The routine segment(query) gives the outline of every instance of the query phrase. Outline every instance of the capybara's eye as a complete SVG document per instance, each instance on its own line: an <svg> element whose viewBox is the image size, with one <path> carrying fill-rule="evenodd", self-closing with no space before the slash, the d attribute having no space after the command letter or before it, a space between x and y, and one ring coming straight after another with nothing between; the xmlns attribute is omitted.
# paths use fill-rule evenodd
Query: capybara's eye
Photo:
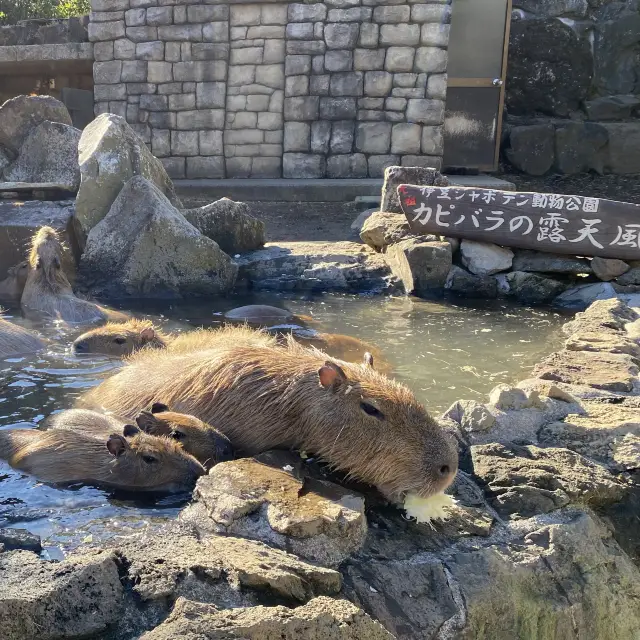
<svg viewBox="0 0 640 640"><path fill-rule="evenodd" d="M180 440L184 438L185 434L177 430L173 430L170 434L170 437L176 440Z"/></svg>
<svg viewBox="0 0 640 640"><path fill-rule="evenodd" d="M368 415L380 419L384 419L384 415L381 411L371 404L366 402L361 402L360 405L361 409Z"/></svg>
<svg viewBox="0 0 640 640"><path fill-rule="evenodd" d="M122 337L115 337L113 341L115 344L122 345L126 343L126 339Z"/></svg>
<svg viewBox="0 0 640 640"><path fill-rule="evenodd" d="M153 456L147 455L143 455L142 458L144 462L148 464L152 464L157 462L157 459Z"/></svg>

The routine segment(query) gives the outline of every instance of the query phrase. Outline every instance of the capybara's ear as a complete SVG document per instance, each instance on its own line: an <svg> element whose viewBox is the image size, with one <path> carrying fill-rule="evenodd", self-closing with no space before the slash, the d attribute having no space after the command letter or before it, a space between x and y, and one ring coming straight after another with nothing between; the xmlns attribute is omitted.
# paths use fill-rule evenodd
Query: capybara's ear
<svg viewBox="0 0 640 640"><path fill-rule="evenodd" d="M331 388L337 388L342 383L346 382L346 376L341 368L336 364L327 360L322 367L318 371L320 385L326 389Z"/></svg>
<svg viewBox="0 0 640 640"><path fill-rule="evenodd" d="M365 352L363 360L364 365L371 368L374 368L374 359L372 354L368 352Z"/></svg>
<svg viewBox="0 0 640 640"><path fill-rule="evenodd" d="M151 409L151 413L155 414L156 413L168 412L169 411L169 407L165 404L157 402L153 403Z"/></svg>
<svg viewBox="0 0 640 640"><path fill-rule="evenodd" d="M109 451L113 456L117 458L122 455L129 446L125 439L122 435L118 434L113 434L109 436L106 444Z"/></svg>
<svg viewBox="0 0 640 640"><path fill-rule="evenodd" d="M147 433L151 433L153 426L157 424L158 421L152 413L147 411L143 411L136 417L135 421L139 428Z"/></svg>
<svg viewBox="0 0 640 640"><path fill-rule="evenodd" d="M136 426L130 424L126 424L123 429L123 433L124 437L132 437L140 433L140 429Z"/></svg>
<svg viewBox="0 0 640 640"><path fill-rule="evenodd" d="M140 335L142 339L147 340L152 340L154 339L156 335L155 331L153 327L146 327L142 330Z"/></svg>

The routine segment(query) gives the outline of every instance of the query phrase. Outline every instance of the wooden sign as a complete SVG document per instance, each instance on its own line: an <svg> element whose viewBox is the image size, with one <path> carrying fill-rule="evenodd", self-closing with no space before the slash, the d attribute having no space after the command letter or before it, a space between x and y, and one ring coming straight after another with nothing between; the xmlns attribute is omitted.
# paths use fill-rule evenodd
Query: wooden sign
<svg viewBox="0 0 640 640"><path fill-rule="evenodd" d="M423 187L412 185L399 185L398 193L402 209L413 232L421 234L433 234L492 243L504 246L536 250L550 253L615 258L627 260L640 260L640 205L589 197L525 192L515 192L465 187Z"/></svg>

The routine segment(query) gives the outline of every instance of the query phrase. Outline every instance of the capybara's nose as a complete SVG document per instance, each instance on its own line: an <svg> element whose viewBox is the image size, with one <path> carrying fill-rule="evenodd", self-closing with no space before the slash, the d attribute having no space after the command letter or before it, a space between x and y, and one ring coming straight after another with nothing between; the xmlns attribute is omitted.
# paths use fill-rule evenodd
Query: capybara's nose
<svg viewBox="0 0 640 640"><path fill-rule="evenodd" d="M87 353L89 349L88 347L88 343L85 341L76 341L75 343L74 341L72 348L74 353L78 353L82 354L83 353Z"/></svg>
<svg viewBox="0 0 640 640"><path fill-rule="evenodd" d="M234 456L233 448L229 439L224 436L220 436L216 438L216 463L218 463L233 460Z"/></svg>

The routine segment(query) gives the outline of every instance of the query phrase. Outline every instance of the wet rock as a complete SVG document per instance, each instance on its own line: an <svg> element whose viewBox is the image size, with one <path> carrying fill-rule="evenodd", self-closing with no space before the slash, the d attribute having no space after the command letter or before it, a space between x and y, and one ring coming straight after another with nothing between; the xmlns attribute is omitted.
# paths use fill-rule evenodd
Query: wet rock
<svg viewBox="0 0 640 640"><path fill-rule="evenodd" d="M423 186L429 186L444 187L449 185L448 179L444 176L435 168L411 167L390 166L385 169L384 176L384 181L382 190L381 211L391 213L403 213L400 204L397 192L397 187L402 184L407 184Z"/></svg>
<svg viewBox="0 0 640 640"><path fill-rule="evenodd" d="M466 240L462 240L460 247L463 265L473 274L483 276L491 275L508 269L512 266L513 256L513 252L509 249L492 244Z"/></svg>
<svg viewBox="0 0 640 640"><path fill-rule="evenodd" d="M55 122L45 121L30 130L23 143L16 161L4 170L4 180L12 182L45 183L54 183L72 191L77 191L80 181L80 171L78 163L78 145L81 134L79 130L71 126Z"/></svg>
<svg viewBox="0 0 640 640"><path fill-rule="evenodd" d="M393 272L402 282L406 294L424 295L443 289L452 265L451 245L445 242L426 242L421 238L408 238L390 246L387 251L386 258Z"/></svg>
<svg viewBox="0 0 640 640"><path fill-rule="evenodd" d="M459 425L466 432L479 432L486 431L492 427L495 423L495 418L485 406L474 401L466 401L463 400L455 402L441 417L450 419Z"/></svg>
<svg viewBox="0 0 640 640"><path fill-rule="evenodd" d="M617 277L616 282L617 284L625 286L628 285L640 285L640 261L631 261L629 264L629 269L623 274Z"/></svg>
<svg viewBox="0 0 640 640"><path fill-rule="evenodd" d="M445 289L462 295L467 297L490 298L496 298L498 294L498 286L496 278L492 276L477 276L453 264L445 282Z"/></svg>
<svg viewBox="0 0 640 640"><path fill-rule="evenodd" d="M538 112L554 116L566 117L573 111L578 110L582 102L588 96L593 70L593 58L589 40L582 37L568 25L559 20L542 18L512 21L509 48L509 64L507 72L507 108L510 114L517 115L534 114ZM558 82L558 78L563 78L563 82ZM549 152L545 150L545 159Z"/></svg>
<svg viewBox="0 0 640 640"><path fill-rule="evenodd" d="M592 271L589 261L574 257L563 256L542 252L527 250L515 250L513 262L513 270L516 271L546 273L569 274L590 274Z"/></svg>
<svg viewBox="0 0 640 640"><path fill-rule="evenodd" d="M516 0L516 6L521 9L537 16L548 17L554 17L567 15L573 17L585 17L588 6L587 0Z"/></svg>
<svg viewBox="0 0 640 640"><path fill-rule="evenodd" d="M607 259L599 257L594 257L591 262L591 266L595 275L602 281L609 281L617 278L625 273L630 269L630 265L621 260L615 259Z"/></svg>
<svg viewBox="0 0 640 640"><path fill-rule="evenodd" d="M214 295L230 290L233 286L238 268L215 242L204 236L184 218L154 184L138 174L130 180L120 192L105 218L94 227L89 234L80 267L82 285L96 295L105 297L174 298L196 295Z"/></svg>
<svg viewBox="0 0 640 640"><path fill-rule="evenodd" d="M595 301L608 299L616 297L616 292L612 285L608 283L595 283L589 284L579 285L568 289L555 298L552 303L556 306L571 309L584 309Z"/></svg>
<svg viewBox="0 0 640 640"><path fill-rule="evenodd" d="M565 122L556 126L555 135L555 168L562 174L575 174L592 170L603 175L607 160L607 153L608 133L604 127L594 123Z"/></svg>
<svg viewBox="0 0 640 640"><path fill-rule="evenodd" d="M267 244L264 249L245 254L237 261L239 265L239 282L256 289L290 291L390 292L397 288L397 282L383 256L360 244L349 242L282 242L277 245Z"/></svg>
<svg viewBox="0 0 640 640"><path fill-rule="evenodd" d="M84 129L78 146L81 182L76 201L76 219L81 237L79 239L82 244L91 229L97 225L107 214L124 185L133 177L139 175L153 183L167 198L175 208L183 208L175 192L173 185L161 162L150 153L144 142L131 128L122 117L111 114L102 114Z"/></svg>
<svg viewBox="0 0 640 640"><path fill-rule="evenodd" d="M599 465L568 449L552 448L543 449L534 446L518 447L495 443L472 446L470 450L475 474L483 484L494 508L503 516L516 515L520 517L527 517L561 508L571 503L579 503L595 507L611 504L621 499L625 492L625 485L617 480L612 474Z"/></svg>
<svg viewBox="0 0 640 640"><path fill-rule="evenodd" d="M567 285L564 283L555 279L535 273L518 271L513 271L506 276L509 287L509 294L514 296L521 302L528 304L542 304L550 302L566 289Z"/></svg>
<svg viewBox="0 0 640 640"><path fill-rule="evenodd" d="M606 96L585 101L584 106L587 116L589 120L598 121L625 120L631 118L634 113L640 109L640 97L633 95L615 95L613 96Z"/></svg>
<svg viewBox="0 0 640 640"><path fill-rule="evenodd" d="M248 204L241 202L236 202L227 198L223 198L212 203L199 208L181 211L185 218L205 236L215 241L223 251L231 255L243 253L261 248L265 242L265 228L263 222L250 215Z"/></svg>
<svg viewBox="0 0 640 640"><path fill-rule="evenodd" d="M58 563L43 561L32 553L24 551L14 551L0 554L0 622L3 638L37 640L84 637L103 631L118 620L124 589L120 582L114 554L107 552L71 557Z"/></svg>
<svg viewBox="0 0 640 640"><path fill-rule="evenodd" d="M275 453L260 458L279 465L266 464L253 459L243 459L216 465L207 476L199 481L194 494L196 504L205 507L207 519L203 521L195 511L192 518L187 510L182 516L195 523L199 530L206 530L260 540L324 566L336 566L363 546L367 530L363 497L335 484L305 477L296 467L301 459L283 452L279 455Z"/></svg>
<svg viewBox="0 0 640 640"><path fill-rule="evenodd" d="M384 250L389 246L402 240L407 237L412 235L408 222L404 214L400 214L380 212L374 212L364 223L360 232L360 237L363 242L374 249L380 251Z"/></svg>
<svg viewBox="0 0 640 640"><path fill-rule="evenodd" d="M509 146L506 150L507 159L516 168L530 175L544 175L551 169L555 160L555 130L552 124L538 124L529 126L515 126L510 129Z"/></svg>
<svg viewBox="0 0 640 640"><path fill-rule="evenodd" d="M140 640L172 640L179 637L185 640L241 638L248 640L318 640L324 638L334 640L392 640L393 636L380 624L349 602L319 596L301 607L292 609L282 606L241 608L221 611L213 605L179 599L169 617L158 627L142 636Z"/></svg>
<svg viewBox="0 0 640 640"><path fill-rule="evenodd" d="M72 126L71 118L67 109L63 103L50 96L30 96L22 95L6 101L0 108L0 146L5 147L13 156L17 155L26 137L32 129L45 121L56 122Z"/></svg>
<svg viewBox="0 0 640 640"><path fill-rule="evenodd" d="M541 408L540 395L538 391L534 390L527 391L518 387L514 387L504 384L500 384L491 391L489 395L489 403L502 411L513 410L519 410L529 408Z"/></svg>
<svg viewBox="0 0 640 640"><path fill-rule="evenodd" d="M42 550L40 537L31 533L25 529L0 528L0 542L3 546L5 551L18 550L30 551L39 554Z"/></svg>

